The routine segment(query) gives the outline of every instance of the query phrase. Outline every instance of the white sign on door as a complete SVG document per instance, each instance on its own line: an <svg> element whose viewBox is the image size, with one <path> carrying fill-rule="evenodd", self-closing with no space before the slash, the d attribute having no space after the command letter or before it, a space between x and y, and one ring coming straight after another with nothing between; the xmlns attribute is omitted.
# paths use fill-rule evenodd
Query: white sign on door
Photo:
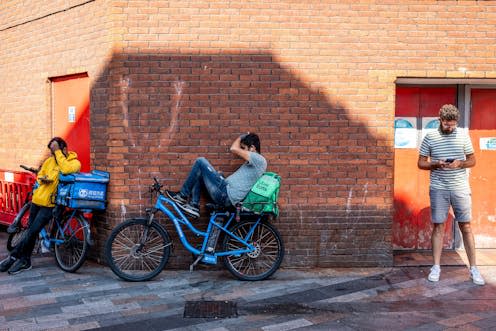
<svg viewBox="0 0 496 331"><path fill-rule="evenodd" d="M75 123L76 121L76 107L74 106L69 106L68 109L68 122L71 123Z"/></svg>
<svg viewBox="0 0 496 331"><path fill-rule="evenodd" d="M496 137L483 137L485 138L480 138L480 149L483 150L496 150Z"/></svg>
<svg viewBox="0 0 496 331"><path fill-rule="evenodd" d="M417 140L416 117L396 117L394 122L395 132L395 148L417 148Z"/></svg>

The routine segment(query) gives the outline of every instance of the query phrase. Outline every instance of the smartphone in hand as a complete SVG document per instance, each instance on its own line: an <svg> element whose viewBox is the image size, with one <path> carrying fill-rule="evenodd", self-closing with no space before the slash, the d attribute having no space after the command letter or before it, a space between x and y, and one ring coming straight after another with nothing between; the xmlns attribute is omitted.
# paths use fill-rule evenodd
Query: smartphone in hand
<svg viewBox="0 0 496 331"><path fill-rule="evenodd" d="M51 180L46 176L41 176L43 177L39 177L39 179L41 182L46 184L49 183L53 182L53 180Z"/></svg>

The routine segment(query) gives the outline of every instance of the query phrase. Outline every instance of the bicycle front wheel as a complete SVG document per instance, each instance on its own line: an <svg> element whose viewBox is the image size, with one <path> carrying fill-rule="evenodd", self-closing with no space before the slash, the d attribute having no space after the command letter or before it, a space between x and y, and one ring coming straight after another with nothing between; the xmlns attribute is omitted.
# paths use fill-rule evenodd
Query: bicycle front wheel
<svg viewBox="0 0 496 331"><path fill-rule="evenodd" d="M283 243L279 233L275 227L269 223L263 222L259 223L249 238L246 237L252 229L256 222L249 220L242 221L234 226L231 230L232 234L238 237L246 240L256 248L253 252L232 255L224 257L224 265L232 274L241 280L257 281L265 279L271 276L279 267L282 262L284 254ZM223 243L223 251L232 251L246 249L245 245L230 235L226 233Z"/></svg>
<svg viewBox="0 0 496 331"><path fill-rule="evenodd" d="M7 249L9 252L13 250L24 238L27 232L27 228L21 228L16 232L9 234L9 236L7 240Z"/></svg>
<svg viewBox="0 0 496 331"><path fill-rule="evenodd" d="M155 222L148 226L146 219L132 219L120 224L112 231L105 245L105 255L110 268L119 277L127 281L146 281L155 277L163 270L169 259L171 242L169 235L161 225Z"/></svg>
<svg viewBox="0 0 496 331"><path fill-rule="evenodd" d="M80 268L86 259L89 249L89 245L90 227L88 221L83 216L78 214L74 215L71 212L70 214L64 215L56 231L55 256L57 264L61 269L67 272L75 272Z"/></svg>

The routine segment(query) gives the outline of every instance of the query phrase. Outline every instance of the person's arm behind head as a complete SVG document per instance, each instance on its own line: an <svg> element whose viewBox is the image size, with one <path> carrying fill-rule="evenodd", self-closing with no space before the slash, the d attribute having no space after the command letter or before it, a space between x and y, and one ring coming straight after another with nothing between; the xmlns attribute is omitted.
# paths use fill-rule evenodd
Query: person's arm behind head
<svg viewBox="0 0 496 331"><path fill-rule="evenodd" d="M243 136L244 135L241 135L233 142L230 148L230 151L234 154L240 157L246 161L250 160L250 152L247 146L241 145L241 140Z"/></svg>
<svg viewBox="0 0 496 331"><path fill-rule="evenodd" d="M80 161L77 159L77 155L73 152L69 153L67 157L62 152L62 150L58 149L60 150L55 151L54 154L60 169L60 172L64 174L68 174L78 172L80 171L81 165Z"/></svg>
<svg viewBox="0 0 496 331"><path fill-rule="evenodd" d="M250 161L250 152L260 153L260 140L257 134L252 133L248 132L247 134L243 134L236 139L231 146L231 150L233 153L247 161Z"/></svg>

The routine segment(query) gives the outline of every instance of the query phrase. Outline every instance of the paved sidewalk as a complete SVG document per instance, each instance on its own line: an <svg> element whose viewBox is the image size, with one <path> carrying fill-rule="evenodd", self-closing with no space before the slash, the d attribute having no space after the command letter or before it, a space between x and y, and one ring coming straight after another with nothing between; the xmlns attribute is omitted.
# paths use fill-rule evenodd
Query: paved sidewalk
<svg viewBox="0 0 496 331"><path fill-rule="evenodd" d="M221 331L262 330L266 331L287 330L496 330L496 266L484 266L480 268L486 280L486 286L476 286L469 280L467 268L460 266L443 267L440 283L427 282L428 267L407 267L380 269L332 269L300 270L280 269L272 279L260 282L241 282L233 279L228 272L203 269L191 273L185 270L164 270L154 281L138 283L122 282L106 267L87 261L77 274L66 273L58 269L52 256L35 256L33 260L33 269L14 276L0 272L0 330L79 330L90 329L113 330L210 330ZM197 318L183 318L185 301L228 300L237 305L237 317L221 319ZM6 233L0 231L0 259L5 256Z"/></svg>

